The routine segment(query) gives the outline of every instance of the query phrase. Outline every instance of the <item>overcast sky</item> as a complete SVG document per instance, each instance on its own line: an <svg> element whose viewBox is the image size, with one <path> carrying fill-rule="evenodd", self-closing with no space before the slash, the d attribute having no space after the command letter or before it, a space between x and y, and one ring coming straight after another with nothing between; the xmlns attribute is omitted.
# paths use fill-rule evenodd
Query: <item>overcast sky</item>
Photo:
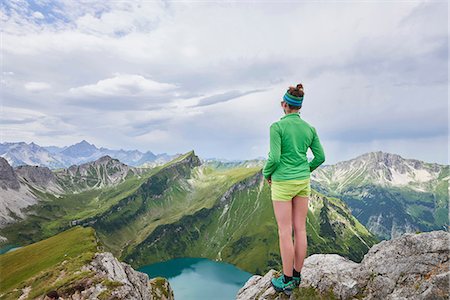
<svg viewBox="0 0 450 300"><path fill-rule="evenodd" d="M269 150L269 125L284 116L279 102L287 87L302 81L306 92L300 116L316 128L325 150L328 164L349 159L369 151L384 151L432 162L448 163L448 1L228 1L218 2L196 1L46 1L7 1L1 3L2 36L1 43L2 58L0 142L32 141L40 145L70 145L85 139L99 147L147 150L157 153L183 153L194 149L199 156L235 159L266 158Z"/></svg>

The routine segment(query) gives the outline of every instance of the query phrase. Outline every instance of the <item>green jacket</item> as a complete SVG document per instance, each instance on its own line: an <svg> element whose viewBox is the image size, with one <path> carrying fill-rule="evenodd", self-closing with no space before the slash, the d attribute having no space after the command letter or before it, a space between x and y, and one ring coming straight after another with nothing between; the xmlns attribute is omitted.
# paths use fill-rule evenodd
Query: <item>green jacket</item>
<svg viewBox="0 0 450 300"><path fill-rule="evenodd" d="M270 127L270 149L266 163L263 169L263 174L266 179L279 180L306 179L310 177L310 173L325 161L325 156L323 148L321 144L315 128L301 118L299 113L286 114L278 121L273 123ZM308 149L310 147L315 157L309 163L306 155Z"/></svg>

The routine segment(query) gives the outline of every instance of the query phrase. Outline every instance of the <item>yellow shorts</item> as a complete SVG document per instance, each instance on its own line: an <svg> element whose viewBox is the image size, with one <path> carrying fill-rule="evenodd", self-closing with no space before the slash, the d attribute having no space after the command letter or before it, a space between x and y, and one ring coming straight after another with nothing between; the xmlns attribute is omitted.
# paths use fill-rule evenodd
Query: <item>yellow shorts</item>
<svg viewBox="0 0 450 300"><path fill-rule="evenodd" d="M296 196L309 197L311 192L310 181L310 177L305 179L276 181L272 180L271 187L271 193L272 201L289 201Z"/></svg>

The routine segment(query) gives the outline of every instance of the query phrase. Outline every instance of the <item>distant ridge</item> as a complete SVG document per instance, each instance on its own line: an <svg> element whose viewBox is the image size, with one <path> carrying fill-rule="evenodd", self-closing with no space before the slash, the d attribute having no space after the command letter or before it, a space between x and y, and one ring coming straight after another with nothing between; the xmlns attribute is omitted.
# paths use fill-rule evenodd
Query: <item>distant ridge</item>
<svg viewBox="0 0 450 300"><path fill-rule="evenodd" d="M390 239L408 232L438 230L448 226L448 206L449 202L448 191L450 175L450 166L441 164L425 162L417 159L404 158L397 154L376 151L362 154L350 160L342 161L332 165L324 165L318 168L311 176L313 187L325 194L343 199L351 208L354 215L372 232L382 239Z"/></svg>
<svg viewBox="0 0 450 300"><path fill-rule="evenodd" d="M152 167L165 164L182 153L171 154L163 153L159 154L155 154L151 151L143 152L136 150L114 150L103 147L99 148L83 139L82 141L72 145L63 147L51 146L40 146L32 142L28 144L24 142L10 142L0 143L0 156L6 159L10 165L14 167L22 165L35 165L52 169L64 168L96 160L101 157L107 155L113 158L118 159L122 162L130 166L136 166Z"/></svg>

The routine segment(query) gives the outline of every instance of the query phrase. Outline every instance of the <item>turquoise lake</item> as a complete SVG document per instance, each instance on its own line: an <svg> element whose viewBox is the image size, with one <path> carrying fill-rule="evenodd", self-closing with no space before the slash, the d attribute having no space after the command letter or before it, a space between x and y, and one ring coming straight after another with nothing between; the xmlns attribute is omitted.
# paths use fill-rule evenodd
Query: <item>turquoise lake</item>
<svg viewBox="0 0 450 300"><path fill-rule="evenodd" d="M161 276L167 278L174 292L174 296L176 300L206 300L210 299L219 300L228 300L235 299L238 291L253 274L243 271L232 265L227 263L214 261L204 258L177 258L167 261L153 264L141 267L137 270L148 274L150 278Z"/></svg>
<svg viewBox="0 0 450 300"><path fill-rule="evenodd" d="M5 253L11 250L12 249L20 248L20 246L16 245L6 245L1 248L0 249L0 255Z"/></svg>

